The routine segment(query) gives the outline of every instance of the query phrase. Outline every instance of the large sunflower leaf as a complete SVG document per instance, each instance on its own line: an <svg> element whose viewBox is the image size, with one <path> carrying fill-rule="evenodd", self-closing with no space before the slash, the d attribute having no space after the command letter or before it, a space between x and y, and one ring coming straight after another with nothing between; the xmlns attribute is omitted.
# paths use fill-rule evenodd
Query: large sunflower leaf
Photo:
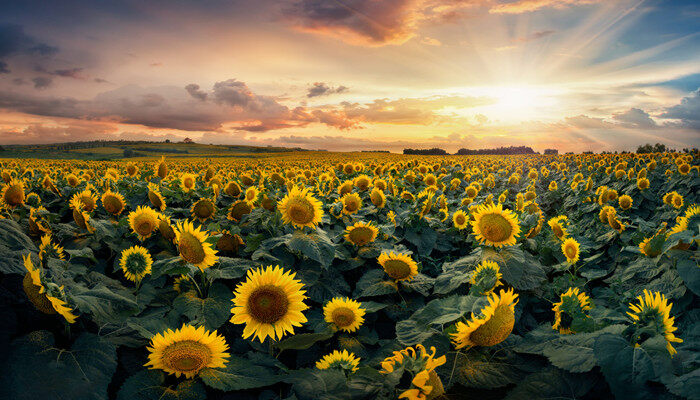
<svg viewBox="0 0 700 400"><path fill-rule="evenodd" d="M22 232L21 228L16 222L9 219L0 219L0 253L3 257L0 257L0 272L10 274L25 274L27 271L23 263L23 256L32 252L32 260L36 262L38 260L37 253L38 249L29 237Z"/></svg>
<svg viewBox="0 0 700 400"><path fill-rule="evenodd" d="M185 380L173 387L169 387L164 384L165 376L161 371L147 370L143 370L126 379L121 387L117 395L117 400L203 400L207 398L204 386L199 382L195 380Z"/></svg>
<svg viewBox="0 0 700 400"><path fill-rule="evenodd" d="M217 389L225 391L241 390L268 386L280 381L280 376L272 370L263 366L253 364L251 361L232 355L227 362L225 368L206 368L200 371L199 375L204 383L208 386Z"/></svg>

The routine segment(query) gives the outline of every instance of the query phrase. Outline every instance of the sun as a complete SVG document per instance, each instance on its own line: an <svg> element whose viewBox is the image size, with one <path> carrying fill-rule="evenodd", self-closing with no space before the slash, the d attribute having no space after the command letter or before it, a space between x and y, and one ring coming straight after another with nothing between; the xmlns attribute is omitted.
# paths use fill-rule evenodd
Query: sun
<svg viewBox="0 0 700 400"><path fill-rule="evenodd" d="M470 109L471 114L475 112L484 115L490 119L508 123L552 118L552 113L557 111L557 107L560 105L559 96L565 91L561 88L537 85L519 84L514 85L492 86L468 89L470 95L483 96L492 100L490 104Z"/></svg>

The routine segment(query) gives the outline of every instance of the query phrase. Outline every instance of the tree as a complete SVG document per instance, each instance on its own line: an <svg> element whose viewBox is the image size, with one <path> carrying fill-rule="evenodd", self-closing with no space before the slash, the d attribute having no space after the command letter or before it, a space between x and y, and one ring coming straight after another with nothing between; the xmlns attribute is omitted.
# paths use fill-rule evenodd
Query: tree
<svg viewBox="0 0 700 400"><path fill-rule="evenodd" d="M126 158L135 156L134 155L134 151L132 149L128 148L125 148L123 152L123 156Z"/></svg>

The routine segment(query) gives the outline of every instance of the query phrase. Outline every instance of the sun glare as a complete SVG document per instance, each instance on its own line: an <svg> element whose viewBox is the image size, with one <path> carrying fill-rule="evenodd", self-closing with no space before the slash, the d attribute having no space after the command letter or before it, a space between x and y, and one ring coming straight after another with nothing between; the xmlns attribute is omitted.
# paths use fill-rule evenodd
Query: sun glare
<svg viewBox="0 0 700 400"><path fill-rule="evenodd" d="M507 86L487 87L482 89L483 95L494 99L494 103L483 107L478 111L491 119L497 119L508 122L516 122L551 116L553 109L558 103L557 97L563 91L553 88L538 86L524 86Z"/></svg>

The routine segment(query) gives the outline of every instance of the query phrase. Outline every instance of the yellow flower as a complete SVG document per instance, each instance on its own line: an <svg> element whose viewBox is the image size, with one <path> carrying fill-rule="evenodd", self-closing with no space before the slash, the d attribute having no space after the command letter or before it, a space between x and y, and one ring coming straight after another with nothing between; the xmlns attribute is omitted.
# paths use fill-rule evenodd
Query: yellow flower
<svg viewBox="0 0 700 400"><path fill-rule="evenodd" d="M121 214L126 206L126 202L123 196L117 192L113 192L108 189L101 197L102 204L104 208L108 213L116 216Z"/></svg>
<svg viewBox="0 0 700 400"><path fill-rule="evenodd" d="M245 200L252 203L256 201L258 197L259 193L258 189L255 186L251 186L246 190L245 195Z"/></svg>
<svg viewBox="0 0 700 400"><path fill-rule="evenodd" d="M399 395L399 399L405 398L411 400L419 400L434 399L444 394L444 388L440 379L435 371L435 368L446 363L446 356L435 358L436 347L431 347L431 353L427 352L420 343L414 347L409 347L400 351L394 351L392 356L387 357L381 364L382 368L379 373L387 374L392 372L402 366L406 369L405 370L413 375L410 388L405 390Z"/></svg>
<svg viewBox="0 0 700 400"><path fill-rule="evenodd" d="M23 281L23 287L26 294L31 303L40 311L49 315L58 313L69 323L74 323L77 317L64 299L65 297L62 286L57 288L54 284L53 294L49 294L42 282L42 275L40 269L35 267L31 259L31 255L23 255L24 266L28 270Z"/></svg>
<svg viewBox="0 0 700 400"><path fill-rule="evenodd" d="M488 300L489 304L482 308L478 314L473 314L471 318L466 324L460 321L456 324L457 332L452 335L452 339L457 349L475 346L493 346L500 343L506 339L512 331L515 322L514 315L514 308L517 303L517 299L518 295L513 293L513 289L506 291L502 289L498 295L494 293L490 294Z"/></svg>
<svg viewBox="0 0 700 400"><path fill-rule="evenodd" d="M202 270L210 267L216 263L218 259L216 253L211 244L206 242L209 235L199 227L195 228L191 222L185 221L176 224L175 235L175 244L177 245L180 256L186 262L192 264Z"/></svg>
<svg viewBox="0 0 700 400"><path fill-rule="evenodd" d="M568 217L561 215L560 216L552 218L548 221L548 224L552 230L552 231L556 238L563 241L568 235L566 227L568 223Z"/></svg>
<svg viewBox="0 0 700 400"><path fill-rule="evenodd" d="M180 176L181 185L181 189L186 193L195 188L196 184L196 175L189 173L185 173Z"/></svg>
<svg viewBox="0 0 700 400"><path fill-rule="evenodd" d="M187 378L194 378L203 368L224 368L230 355L226 352L229 348L223 336L207 330L202 326L197 328L188 324L184 324L181 328L174 331L169 329L152 337L148 348L149 354L149 360L145 365L152 369L160 369L169 374L173 374L177 377L183 375Z"/></svg>
<svg viewBox="0 0 700 400"><path fill-rule="evenodd" d="M645 190L649 188L650 184L649 180L646 178L640 178L642 179L637 179L637 185L638 189L643 190Z"/></svg>
<svg viewBox="0 0 700 400"><path fill-rule="evenodd" d="M628 195L624 195L619 197L618 202L622 210L626 210L630 208L632 208L631 207L633 203L633 199Z"/></svg>
<svg viewBox="0 0 700 400"><path fill-rule="evenodd" d="M364 321L365 309L361 308L361 303L347 298L337 297L326 303L323 309L325 320L339 330L350 332L354 332L358 330Z"/></svg>
<svg viewBox="0 0 700 400"><path fill-rule="evenodd" d="M327 369L336 368L352 372L357 372L360 358L358 358L352 353L345 350L340 351L336 350L331 353L322 357L322 359L316 362L316 368L323 370Z"/></svg>
<svg viewBox="0 0 700 400"><path fill-rule="evenodd" d="M380 189L376 187L374 188L373 188L370 195L370 199L374 206L378 208L383 208L386 204L386 197L384 193L381 189Z"/></svg>
<svg viewBox="0 0 700 400"><path fill-rule="evenodd" d="M165 162L165 158L163 155L160 160L155 164L154 171L156 175L157 176L162 179L163 179L167 176L168 172L168 167L166 163Z"/></svg>
<svg viewBox="0 0 700 400"><path fill-rule="evenodd" d="M671 198L670 203L674 208L679 209L683 207L684 201L683 196L677 193L674 193L673 197Z"/></svg>
<svg viewBox="0 0 700 400"><path fill-rule="evenodd" d="M1 204L3 204L10 208L14 208L23 205L26 199L24 181L12 178L3 188L0 194Z"/></svg>
<svg viewBox="0 0 700 400"><path fill-rule="evenodd" d="M139 281L148 274L150 273L153 262L152 258L146 248L139 246L133 246L121 252L120 262L120 266L126 278L131 281L135 282Z"/></svg>
<svg viewBox="0 0 700 400"><path fill-rule="evenodd" d="M663 223L660 229L652 236L643 240L639 245L640 252L646 256L652 258L657 256L661 254L663 244L666 238L665 234L666 232L666 223Z"/></svg>
<svg viewBox="0 0 700 400"><path fill-rule="evenodd" d="M166 208L166 203L164 198L162 194L160 193L159 188L156 184L150 183L148 185L148 196L149 200L155 209L163 212Z"/></svg>
<svg viewBox="0 0 700 400"><path fill-rule="evenodd" d="M503 209L501 204L496 205L480 206L474 214L474 221L471 221L472 228L477 240L482 244L498 247L510 245L515 245L517 236L519 236L520 228L517 216L512 211Z"/></svg>
<svg viewBox="0 0 700 400"><path fill-rule="evenodd" d="M418 268L417 264L408 254L396 253L392 252L388 253L384 252L378 257L378 261L386 273L393 279L397 281L412 280L414 276L416 276L418 272Z"/></svg>
<svg viewBox="0 0 700 400"><path fill-rule="evenodd" d="M479 295L485 295L492 292L494 289L502 284L500 280L502 277L499 266L495 261L483 260L474 271L470 280L470 283L476 287Z"/></svg>
<svg viewBox="0 0 700 400"><path fill-rule="evenodd" d="M65 255L63 247L57 245L52 243L50 234L45 234L41 239L41 243L39 247L39 260L41 261L45 259L52 258L57 258L61 260L65 260Z"/></svg>
<svg viewBox="0 0 700 400"><path fill-rule="evenodd" d="M81 229L85 229L89 232L94 232L94 227L89 223L90 219L90 215L83 210L83 204L79 198L74 197L69 203L72 213L74 221Z"/></svg>
<svg viewBox="0 0 700 400"><path fill-rule="evenodd" d="M252 204L244 200L239 200L234 203L229 210L227 218L230 220L238 222L243 218L243 216L248 214L253 210Z"/></svg>
<svg viewBox="0 0 700 400"><path fill-rule="evenodd" d="M211 199L206 198L202 198L193 204L190 210L191 216L198 219L202 223L211 218L215 215L216 211L216 207L214 203Z"/></svg>
<svg viewBox="0 0 700 400"><path fill-rule="evenodd" d="M465 229L468 225L469 220L466 214L463 210L458 210L453 214L452 218L454 227L460 230L461 230Z"/></svg>
<svg viewBox="0 0 700 400"><path fill-rule="evenodd" d="M572 334L576 332L571 328L571 324L577 315L582 315L586 318L590 318L584 313L591 309L590 299L584 292L580 292L578 288L570 288L560 296L560 301L554 304L552 309L555 313L555 321L553 325L553 329L558 331L562 334ZM563 314L566 318L561 318Z"/></svg>
<svg viewBox="0 0 700 400"><path fill-rule="evenodd" d="M680 343L684 341L676 336L672 333L678 329L674 326L674 317L670 317L670 311L673 304L668 302L664 295L658 292L654 292L644 289L643 295L637 296L638 304L631 303L629 304L631 311L627 313L633 321L633 324L639 327L646 328L651 327L655 329L656 333L664 336L667 343L667 349L672 356L678 352L673 348L672 343ZM634 339L639 340L639 336Z"/></svg>
<svg viewBox="0 0 700 400"><path fill-rule="evenodd" d="M152 235L152 234L158 226L158 213L149 207L144 206L140 206L128 215L129 225L134 233L138 235L139 240L143 241Z"/></svg>
<svg viewBox="0 0 700 400"><path fill-rule="evenodd" d="M349 215L355 213L361 209L362 205L362 201L360 197L357 193L349 193L344 195L341 199L342 205L343 203L343 208L342 213Z"/></svg>
<svg viewBox="0 0 700 400"><path fill-rule="evenodd" d="M344 238L349 242L359 247L366 245L375 241L379 230L373 226L371 222L367 223L359 221L353 225L346 228Z"/></svg>
<svg viewBox="0 0 700 400"><path fill-rule="evenodd" d="M294 326L298 327L307 322L307 318L301 313L309 307L302 301L306 298L301 281L295 279L295 273L286 272L279 266L273 267L269 265L266 269L260 268L253 270L248 270L246 281L238 285L235 290L234 306L231 310L233 315L230 321L235 324L246 324L242 336L245 339L251 336L258 338L261 343L268 337L279 340L287 333L293 334Z"/></svg>
<svg viewBox="0 0 700 400"><path fill-rule="evenodd" d="M568 238L562 243L561 248L562 252L566 258L568 263L575 264L579 259L579 253L580 245L574 238Z"/></svg>
<svg viewBox="0 0 700 400"><path fill-rule="evenodd" d="M308 189L300 189L294 186L282 200L278 203L278 209L282 215L282 219L284 223L292 225L299 228L308 227L314 229L321 222L323 214L322 203L311 194Z"/></svg>

